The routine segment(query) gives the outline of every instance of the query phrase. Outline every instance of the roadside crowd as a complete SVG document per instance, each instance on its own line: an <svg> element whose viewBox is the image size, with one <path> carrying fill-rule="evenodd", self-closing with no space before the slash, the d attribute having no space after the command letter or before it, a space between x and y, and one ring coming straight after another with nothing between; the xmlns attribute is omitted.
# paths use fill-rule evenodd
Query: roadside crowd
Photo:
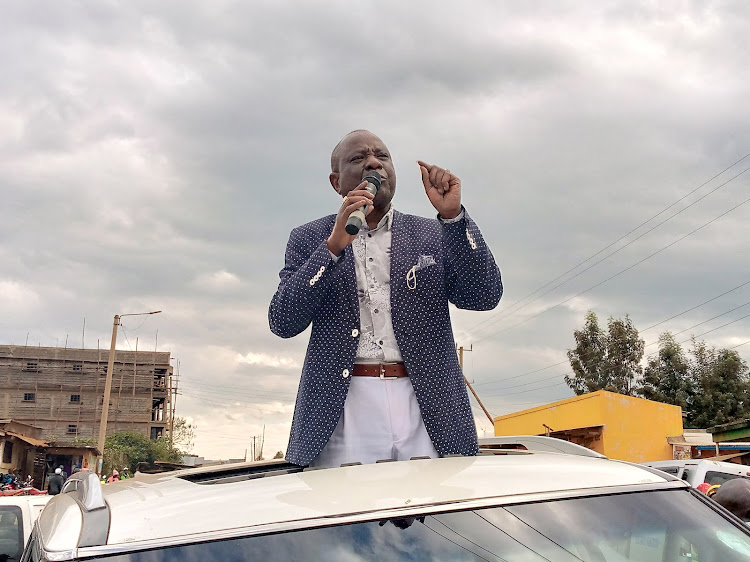
<svg viewBox="0 0 750 562"><path fill-rule="evenodd" d="M67 479L62 467L58 467L48 480L47 490L49 495L56 495L60 493L64 484ZM121 474L117 469L113 469L111 474L109 476L103 475L100 480L102 484L115 482L132 477L128 467L124 467ZM88 468L83 468L82 471L88 471Z"/></svg>

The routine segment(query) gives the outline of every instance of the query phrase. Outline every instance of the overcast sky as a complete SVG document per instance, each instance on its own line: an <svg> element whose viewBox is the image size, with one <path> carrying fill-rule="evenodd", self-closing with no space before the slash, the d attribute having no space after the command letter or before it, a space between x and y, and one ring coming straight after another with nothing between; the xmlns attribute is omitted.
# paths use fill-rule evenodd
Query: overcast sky
<svg viewBox="0 0 750 562"><path fill-rule="evenodd" d="M506 294L495 312L452 311L457 343L474 349L465 356L465 372L494 416L573 395L564 384L566 353L588 309L602 318L630 316L649 345L664 330L698 336L715 346L732 347L750 341L750 283L653 328L646 329L749 281L750 171L750 84L747 74L750 4L743 1L703 2L486 2L216 1L199 3L96 0L88 2L5 2L0 27L0 186L0 344L20 344L80 347L86 318L85 347L108 346L113 314L161 309L160 316L124 318L118 348L154 349L171 352L181 363L177 412L198 424L195 453L212 458L242 457L252 437L266 428L265 454L285 449L308 332L286 341L268 331L267 306L277 286L288 234L294 226L336 211L340 201L328 183L330 149L350 130L367 127L382 138L392 152L400 179L394 205L403 212L434 216L420 182L416 159L448 167L462 179L464 204L479 225L502 270ZM527 299L522 299L614 242L605 252ZM492 427L477 408L480 436ZM750 344L736 349L750 360ZM631 231L678 201L650 223Z"/></svg>

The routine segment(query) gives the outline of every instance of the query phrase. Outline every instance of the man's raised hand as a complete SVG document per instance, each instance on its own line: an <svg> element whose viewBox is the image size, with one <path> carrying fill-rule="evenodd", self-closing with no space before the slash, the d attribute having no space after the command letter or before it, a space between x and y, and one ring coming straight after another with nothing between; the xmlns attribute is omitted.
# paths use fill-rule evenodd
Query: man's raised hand
<svg viewBox="0 0 750 562"><path fill-rule="evenodd" d="M460 179L448 170L421 161L417 161L419 166L425 191L431 203L438 212L441 217L445 219L452 219L459 215L461 211L461 183Z"/></svg>

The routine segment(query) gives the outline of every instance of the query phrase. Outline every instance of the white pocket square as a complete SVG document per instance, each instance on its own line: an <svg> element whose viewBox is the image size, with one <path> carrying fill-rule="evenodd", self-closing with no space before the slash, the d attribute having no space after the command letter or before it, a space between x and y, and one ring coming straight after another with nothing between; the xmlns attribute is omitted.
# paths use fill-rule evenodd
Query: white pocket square
<svg viewBox="0 0 750 562"><path fill-rule="evenodd" d="M415 269L417 271L421 270L430 266L436 265L435 258L431 255L420 255L416 264Z"/></svg>

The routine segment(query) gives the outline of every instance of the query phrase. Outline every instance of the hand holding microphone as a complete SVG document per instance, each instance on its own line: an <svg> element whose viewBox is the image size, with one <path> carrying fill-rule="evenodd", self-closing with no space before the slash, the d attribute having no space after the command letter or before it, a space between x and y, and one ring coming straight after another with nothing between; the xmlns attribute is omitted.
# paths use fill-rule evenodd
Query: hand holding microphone
<svg viewBox="0 0 750 562"><path fill-rule="evenodd" d="M365 222L365 218L372 210L372 202L381 184L381 175L376 171L371 171L363 178L363 182L345 196L332 231L327 241L328 250L335 255L340 255L344 248L351 244Z"/></svg>
<svg viewBox="0 0 750 562"><path fill-rule="evenodd" d="M367 213L369 205L365 204L350 214L345 227L346 232L351 235L357 235L365 221L365 216ZM381 176L378 172L373 170L366 175L363 179L366 184L364 189L375 196L381 184Z"/></svg>

